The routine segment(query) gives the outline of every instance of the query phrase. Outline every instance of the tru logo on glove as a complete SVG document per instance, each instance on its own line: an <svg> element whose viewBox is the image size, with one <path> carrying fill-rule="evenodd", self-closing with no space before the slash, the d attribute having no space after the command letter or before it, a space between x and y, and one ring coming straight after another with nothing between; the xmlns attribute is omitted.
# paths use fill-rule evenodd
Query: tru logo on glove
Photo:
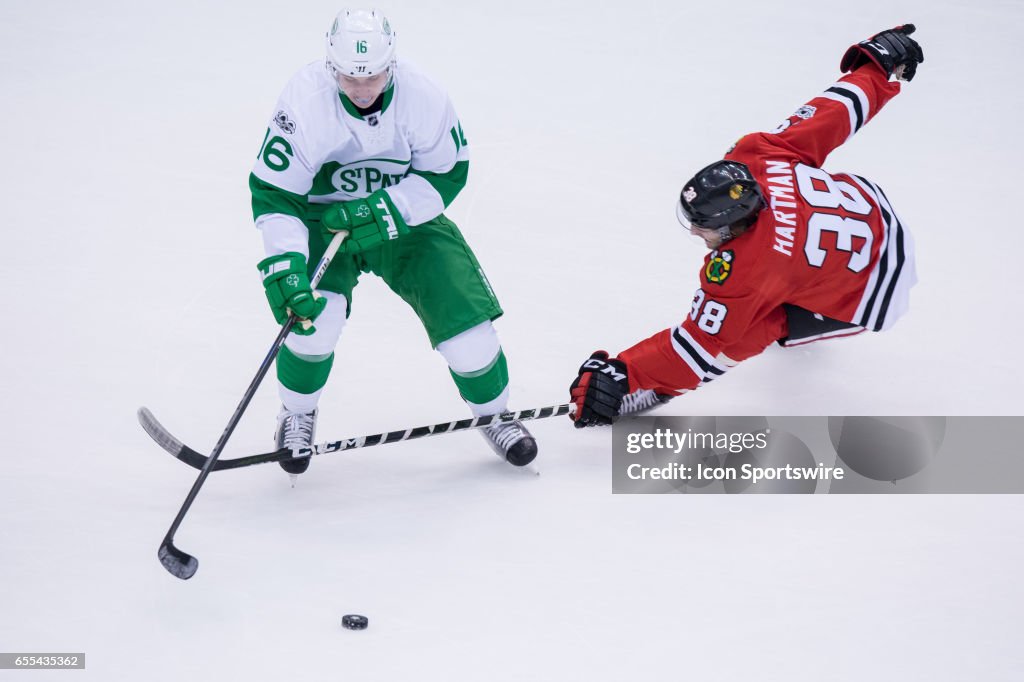
<svg viewBox="0 0 1024 682"><path fill-rule="evenodd" d="M342 230L350 232L344 246L346 253L360 253L380 246L385 242L394 240L409 232L409 228L386 193L381 190L364 199L352 200L331 205L324 211L321 221L328 234Z"/></svg>
<svg viewBox="0 0 1024 682"><path fill-rule="evenodd" d="M376 206L381 211L381 220L385 223L388 236L390 240L398 239L399 235L399 232L392 215L387 204L383 198L382 198Z"/></svg>

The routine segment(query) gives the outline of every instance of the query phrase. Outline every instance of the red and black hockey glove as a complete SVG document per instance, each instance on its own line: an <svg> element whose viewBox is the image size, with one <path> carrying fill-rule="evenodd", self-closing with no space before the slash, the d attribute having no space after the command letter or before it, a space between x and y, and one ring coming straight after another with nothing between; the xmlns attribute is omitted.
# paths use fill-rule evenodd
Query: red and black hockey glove
<svg viewBox="0 0 1024 682"><path fill-rule="evenodd" d="M908 36L916 30L914 24L906 24L879 33L867 40L862 41L848 48L841 61L840 68L844 73L855 70L870 61L878 65L889 77L894 75L900 80L911 81L915 75L917 65L924 61L923 52L919 44Z"/></svg>
<svg viewBox="0 0 1024 682"><path fill-rule="evenodd" d="M610 425L618 415L623 398L629 391L626 365L618 359L610 359L606 351L595 351L588 360L581 365L578 376L570 386L570 400L576 405L575 414L571 415L576 428L601 425Z"/></svg>

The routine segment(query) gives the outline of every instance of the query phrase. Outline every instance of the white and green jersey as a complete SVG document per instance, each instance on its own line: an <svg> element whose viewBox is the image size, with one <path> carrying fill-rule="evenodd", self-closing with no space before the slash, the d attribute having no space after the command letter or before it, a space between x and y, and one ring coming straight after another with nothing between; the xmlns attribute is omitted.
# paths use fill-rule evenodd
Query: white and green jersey
<svg viewBox="0 0 1024 682"><path fill-rule="evenodd" d="M308 255L307 232L302 220L317 213L316 205L363 198L384 189L407 225L416 226L439 216L465 185L468 168L468 150L461 126L446 92L407 62L395 66L392 85L384 92L381 111L363 116L340 91L321 60L308 65L293 76L278 100L250 179L254 218L263 235L268 255L292 250Z"/></svg>

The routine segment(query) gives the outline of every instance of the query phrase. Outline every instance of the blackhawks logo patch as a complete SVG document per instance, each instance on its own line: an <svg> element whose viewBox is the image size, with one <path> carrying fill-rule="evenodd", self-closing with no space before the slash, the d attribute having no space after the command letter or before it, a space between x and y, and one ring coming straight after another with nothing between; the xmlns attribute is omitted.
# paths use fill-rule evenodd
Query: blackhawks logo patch
<svg viewBox="0 0 1024 682"><path fill-rule="evenodd" d="M711 253L710 258L705 270L706 279L709 283L722 284L727 280L731 273L734 260L734 254L732 250L728 250L720 252L716 250Z"/></svg>

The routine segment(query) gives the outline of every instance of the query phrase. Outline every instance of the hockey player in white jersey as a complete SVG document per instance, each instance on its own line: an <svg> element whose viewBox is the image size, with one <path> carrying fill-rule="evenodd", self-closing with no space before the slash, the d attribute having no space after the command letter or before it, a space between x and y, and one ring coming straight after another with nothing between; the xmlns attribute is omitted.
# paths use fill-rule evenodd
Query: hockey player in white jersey
<svg viewBox="0 0 1024 682"><path fill-rule="evenodd" d="M277 446L296 449L313 443L318 402L331 369L335 348L352 307L353 290L361 273L375 273L418 314L432 344L445 359L461 396L476 416L505 412L509 396L507 363L492 322L503 312L474 254L455 225L442 214L466 183L469 156L466 137L446 92L407 62L396 60L396 35L380 10L341 10L326 37L326 60L309 64L294 75L280 96L250 178L254 219L262 234L266 256L258 265L270 306L279 324L292 312L307 323L295 325L277 359L277 375L282 403L276 435ZM520 422L508 422L482 430L492 449L512 464L522 466L536 458L537 444ZM314 292L310 286L311 273L335 232L349 232L342 248ZM290 475L305 472L309 457L280 462Z"/></svg>

